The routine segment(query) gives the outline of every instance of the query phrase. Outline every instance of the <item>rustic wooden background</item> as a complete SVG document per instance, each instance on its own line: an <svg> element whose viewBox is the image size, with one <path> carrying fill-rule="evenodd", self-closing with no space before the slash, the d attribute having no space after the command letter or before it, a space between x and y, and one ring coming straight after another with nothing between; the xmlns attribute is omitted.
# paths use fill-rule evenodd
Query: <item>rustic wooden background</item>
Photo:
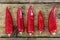
<svg viewBox="0 0 60 40"><path fill-rule="evenodd" d="M0 40L58 40L56 39L60 40L60 38L0 38Z"/></svg>
<svg viewBox="0 0 60 40"><path fill-rule="evenodd" d="M0 2L60 2L60 0L0 0Z"/></svg>
<svg viewBox="0 0 60 40"><path fill-rule="evenodd" d="M5 34L5 10L8 5L9 8L13 19L13 23L15 28L14 30L15 30L13 34L14 35L16 36L17 34L16 29L17 31L17 23L16 25L17 18L16 20L18 6L21 6L23 12L24 20L24 24L25 26L26 27L27 18L27 12L30 5L32 5L34 13L34 15L35 19L34 17L35 22L34 20L35 26L35 34L31 36L33 37L34 36L39 37L37 36L42 36L53 37L52 35L49 34L48 29L48 23L47 25L48 21L48 17L49 13L52 8L52 6L55 4L0 4L0 37L4 36L8 36ZM40 9L43 13L44 18L45 22L45 30L42 34L38 34L40 33L37 31L37 22L38 12ZM57 33L54 37L59 37L60 37L60 5L58 4L56 4L57 8L56 13L56 18L57 22L56 20L57 24L58 32ZM26 32L26 31L24 31L23 35L19 35L18 33L18 36L29 37L29 36ZM25 30L27 29L25 28Z"/></svg>
<svg viewBox="0 0 60 40"><path fill-rule="evenodd" d="M60 38L0 38L0 40L58 40L56 39L60 40Z"/></svg>
<svg viewBox="0 0 60 40"><path fill-rule="evenodd" d="M48 31L48 27L47 29L48 25L47 27L48 17L49 13L54 3L52 2L58 2L60 2L60 0L0 0L0 3L3 2L40 2L38 3L43 2L44 2L48 4L42 4L44 3L40 4L0 4L0 33L0 37L8 37L6 33L5 35L5 10L7 6L9 7L11 14L13 18L13 21L15 29L13 30L15 30L13 34L15 38L16 34L17 35L16 29L17 31L16 27L17 27L16 21L16 17L18 6L21 6L23 13L25 26L26 28L26 24L27 18L26 20L27 15L27 11L29 6L32 5L33 7L34 14L35 16L34 15L35 19L35 30L36 30L34 35L31 36L37 36L35 37L39 36L44 37L42 36L51 37L60 37L60 4L58 4L56 3L57 7L56 13L56 17L58 30L57 34L54 36L50 35ZM37 19L38 11L41 10L42 10L44 18L45 18L45 32L41 34L39 34L39 32L37 30ZM56 39L60 40L60 38L17 38L16 40L21 40L19 39L24 40L58 40ZM18 33L18 36L28 37L30 35L27 35L26 30L23 35L19 35ZM2 38L4 39L0 38L0 40L14 40L16 39L14 38L9 38L11 39L7 38L6 39ZM51 4L49 4L46 2L51 2L53 3Z"/></svg>

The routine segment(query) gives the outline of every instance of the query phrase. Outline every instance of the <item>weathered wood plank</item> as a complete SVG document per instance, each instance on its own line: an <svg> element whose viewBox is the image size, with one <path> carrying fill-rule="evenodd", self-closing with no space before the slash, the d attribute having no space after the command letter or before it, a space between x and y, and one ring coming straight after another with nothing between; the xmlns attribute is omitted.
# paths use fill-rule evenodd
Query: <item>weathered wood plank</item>
<svg viewBox="0 0 60 40"><path fill-rule="evenodd" d="M60 2L60 0L0 0L0 2Z"/></svg>
<svg viewBox="0 0 60 40"><path fill-rule="evenodd" d="M0 40L60 40L60 38L0 38Z"/></svg>
<svg viewBox="0 0 60 40"><path fill-rule="evenodd" d="M27 40L29 38L0 38L0 40Z"/></svg>
<svg viewBox="0 0 60 40"><path fill-rule="evenodd" d="M21 6L23 13L24 19L24 23L25 27L26 27L27 21L27 14L29 6L32 5L33 7L34 15L35 19L34 17L35 22L34 20L35 24L35 30L36 30L34 35L31 36L50 36L51 38L51 36L48 31L48 23L47 25L48 21L48 16L51 9L53 5L54 4L0 4L0 10L1 8L0 13L0 28L2 28L2 30L0 31L4 32L3 35L6 36L4 34L6 33L3 31L1 31L5 29L5 10L7 6L9 7L13 20L14 27L18 26L17 25L17 18L16 20L18 6ZM39 9L40 10L42 10L45 22L45 32L40 35L38 31L37 30L37 25L38 27L37 22L37 18ZM57 18L56 16L57 22L58 32L56 36L54 37L60 37L60 8L59 4L55 4L57 5L57 9L56 14ZM26 33L26 31L22 34L24 35L19 35L18 33L18 36L22 36L26 37L30 36ZM25 28L25 29L26 29L26 28Z"/></svg>
<svg viewBox="0 0 60 40"><path fill-rule="evenodd" d="M38 38L35 40L60 40L59 38Z"/></svg>

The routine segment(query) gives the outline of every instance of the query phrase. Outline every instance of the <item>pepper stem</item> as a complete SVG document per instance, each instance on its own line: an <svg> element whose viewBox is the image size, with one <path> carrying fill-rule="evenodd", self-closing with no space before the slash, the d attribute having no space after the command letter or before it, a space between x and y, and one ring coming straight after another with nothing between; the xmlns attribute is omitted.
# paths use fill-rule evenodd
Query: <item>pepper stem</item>
<svg viewBox="0 0 60 40"><path fill-rule="evenodd" d="M55 36L56 34L57 33L53 32L52 35Z"/></svg>
<svg viewBox="0 0 60 40"><path fill-rule="evenodd" d="M29 33L30 37L32 34L33 33Z"/></svg>
<svg viewBox="0 0 60 40"><path fill-rule="evenodd" d="M19 32L20 35L24 34L22 33L24 32Z"/></svg>
<svg viewBox="0 0 60 40"><path fill-rule="evenodd" d="M39 31L40 34L42 34L42 31Z"/></svg>
<svg viewBox="0 0 60 40"><path fill-rule="evenodd" d="M12 34L8 34L9 38L11 35Z"/></svg>

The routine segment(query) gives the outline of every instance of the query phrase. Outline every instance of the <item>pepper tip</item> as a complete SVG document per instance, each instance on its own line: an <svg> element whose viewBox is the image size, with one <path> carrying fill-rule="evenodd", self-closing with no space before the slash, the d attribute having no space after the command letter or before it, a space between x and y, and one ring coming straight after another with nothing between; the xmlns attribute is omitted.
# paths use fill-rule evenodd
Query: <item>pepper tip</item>
<svg viewBox="0 0 60 40"><path fill-rule="evenodd" d="M29 8L29 11L31 9L32 11L32 4Z"/></svg>

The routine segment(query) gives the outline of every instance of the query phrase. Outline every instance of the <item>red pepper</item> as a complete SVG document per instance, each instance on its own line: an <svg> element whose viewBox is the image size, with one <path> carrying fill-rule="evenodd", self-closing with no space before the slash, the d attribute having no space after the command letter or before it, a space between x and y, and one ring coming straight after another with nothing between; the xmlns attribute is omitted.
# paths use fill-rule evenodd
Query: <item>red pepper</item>
<svg viewBox="0 0 60 40"><path fill-rule="evenodd" d="M17 21L18 31L20 34L24 31L24 23L23 18L22 11L21 7L18 7L17 17Z"/></svg>
<svg viewBox="0 0 60 40"><path fill-rule="evenodd" d="M40 32L40 33L44 31L44 18L41 11L39 11L38 16L38 29Z"/></svg>
<svg viewBox="0 0 60 40"><path fill-rule="evenodd" d="M5 24L6 28L5 32L6 30L6 34L12 34L13 32L13 23L11 14L7 6L6 11L6 15L5 22L6 26Z"/></svg>
<svg viewBox="0 0 60 40"><path fill-rule="evenodd" d="M33 14L32 6L30 6L28 10L27 19L27 33L31 34L30 35L34 33L34 12Z"/></svg>
<svg viewBox="0 0 60 40"><path fill-rule="evenodd" d="M56 10L56 6L55 4L50 12L48 20L48 26L49 32L53 35L55 35L57 31L56 19L56 13L55 15Z"/></svg>

